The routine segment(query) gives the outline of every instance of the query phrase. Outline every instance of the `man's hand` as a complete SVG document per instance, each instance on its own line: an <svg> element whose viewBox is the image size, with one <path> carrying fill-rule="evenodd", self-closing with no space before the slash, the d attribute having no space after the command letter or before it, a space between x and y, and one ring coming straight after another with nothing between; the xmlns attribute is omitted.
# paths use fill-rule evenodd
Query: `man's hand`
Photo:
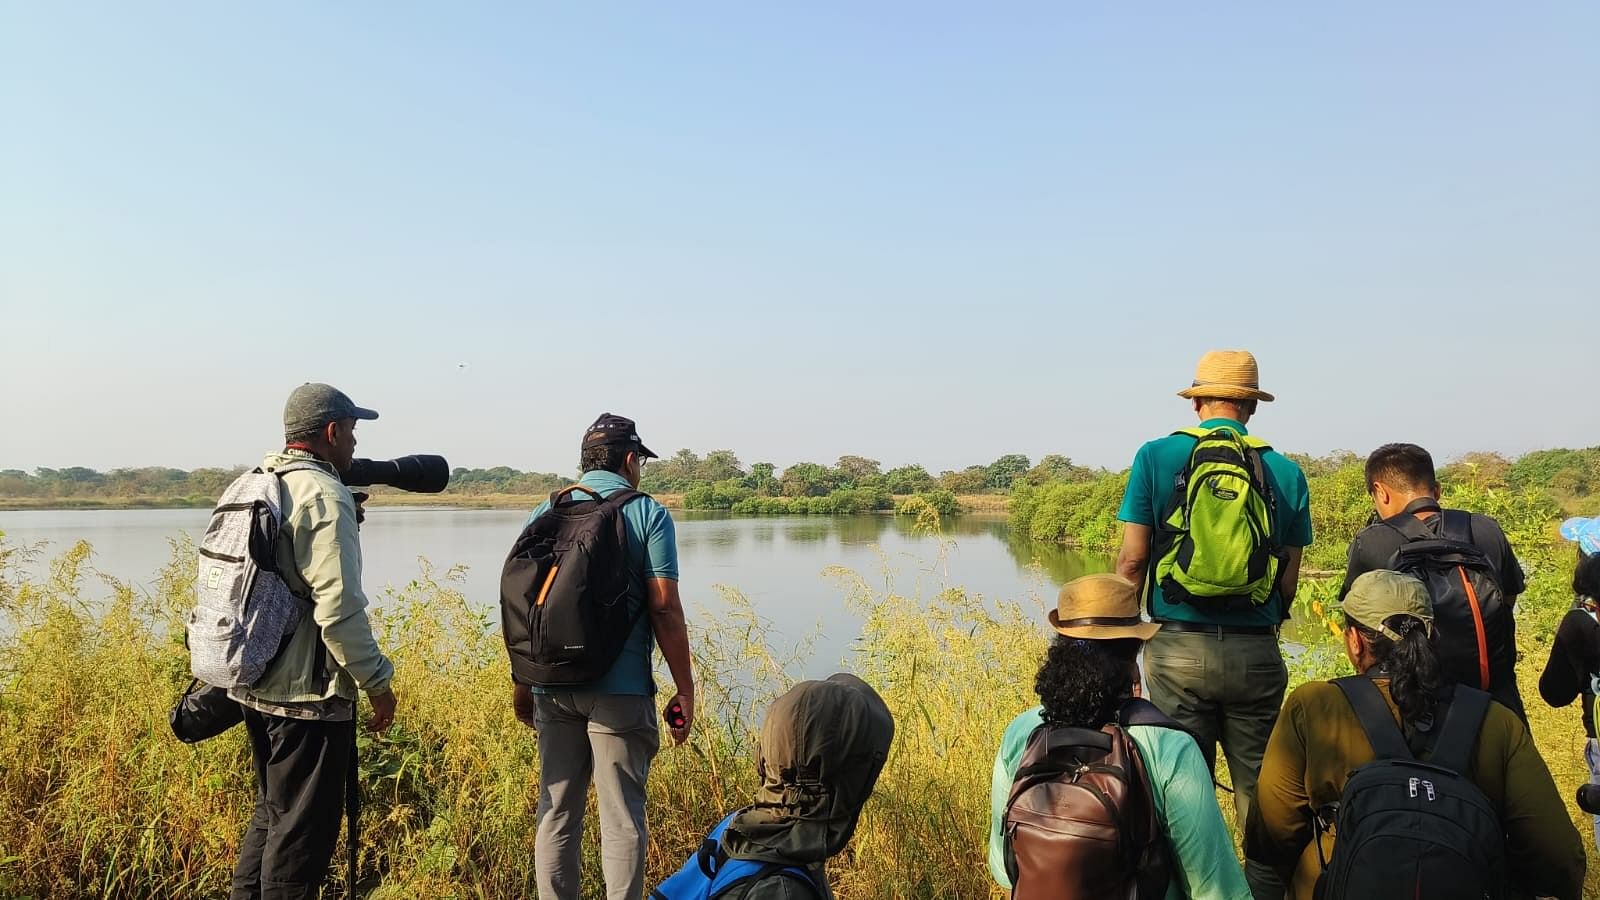
<svg viewBox="0 0 1600 900"><path fill-rule="evenodd" d="M514 713L517 719L529 728L536 728L533 696L529 687L520 683L514 683L512 703Z"/></svg>
<svg viewBox="0 0 1600 900"><path fill-rule="evenodd" d="M683 710L684 720L681 727L669 727L669 733L676 745L681 745L688 737L693 725L695 715L694 698L692 693L688 694L680 693L674 697L672 702L679 704Z"/></svg>
<svg viewBox="0 0 1600 900"><path fill-rule="evenodd" d="M373 713L368 725L368 731L375 733L382 732L391 726L394 720L397 704L397 698L392 688L380 694L369 694L368 698L372 707Z"/></svg>

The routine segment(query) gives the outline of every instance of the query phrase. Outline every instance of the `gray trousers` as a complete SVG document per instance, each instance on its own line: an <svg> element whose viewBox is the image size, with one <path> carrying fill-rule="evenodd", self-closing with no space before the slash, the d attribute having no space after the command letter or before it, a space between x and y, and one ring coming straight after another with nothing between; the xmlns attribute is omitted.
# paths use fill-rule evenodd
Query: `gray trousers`
<svg viewBox="0 0 1600 900"><path fill-rule="evenodd" d="M1242 833L1255 797L1258 776L1265 749L1283 703L1287 682L1287 670L1276 635L1187 633L1162 630L1144 646L1146 695L1157 707L1194 733L1208 766L1214 769L1219 742L1228 763L1238 828ZM1272 870L1249 861L1244 871L1257 900L1282 897L1283 888Z"/></svg>
<svg viewBox="0 0 1600 900"><path fill-rule="evenodd" d="M594 782L598 800L602 866L607 900L640 900L643 896L647 837L646 816L646 782L650 765L659 748L659 730L653 697L588 693L561 693L534 695L540 771L540 784L534 855L539 900L580 900L581 848L589 783Z"/></svg>

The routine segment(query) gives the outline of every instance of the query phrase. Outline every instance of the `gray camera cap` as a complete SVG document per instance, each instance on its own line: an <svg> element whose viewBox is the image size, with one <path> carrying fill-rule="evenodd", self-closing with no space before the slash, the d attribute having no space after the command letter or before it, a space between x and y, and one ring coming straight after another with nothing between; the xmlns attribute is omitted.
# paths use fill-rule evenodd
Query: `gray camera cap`
<svg viewBox="0 0 1600 900"><path fill-rule="evenodd" d="M325 383L306 383L294 389L287 400L284 410L284 434L294 434L319 428L328 423L347 419L374 420L379 417L376 411L355 405L345 393Z"/></svg>

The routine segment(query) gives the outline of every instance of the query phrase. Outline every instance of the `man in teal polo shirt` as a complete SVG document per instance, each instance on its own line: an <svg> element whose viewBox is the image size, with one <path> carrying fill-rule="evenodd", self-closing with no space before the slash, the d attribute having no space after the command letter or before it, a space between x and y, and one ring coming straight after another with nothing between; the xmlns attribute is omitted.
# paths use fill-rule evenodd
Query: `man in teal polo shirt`
<svg viewBox="0 0 1600 900"><path fill-rule="evenodd" d="M676 687L674 700L683 710L684 720L669 732L678 744L687 737L694 717L694 687L686 626L678 590L678 561L674 524L665 507L643 494L621 508L627 537L625 560L630 581L629 602L638 605L638 617L618 659L604 676L592 684L554 690L515 684L513 706L519 720L538 731L540 786L534 851L536 883L540 900L579 900L582 833L589 782L595 782L601 837L601 866L608 900L639 900L643 897L646 850L646 784L649 768L660 744L651 661L652 645L658 642ZM603 497L638 486L645 459L657 456L642 443L632 420L606 413L590 426L582 442L580 484ZM532 511L529 523L549 510L548 501Z"/></svg>
<svg viewBox="0 0 1600 900"><path fill-rule="evenodd" d="M1275 539L1283 552L1282 574L1265 604L1253 609L1223 612L1204 611L1186 603L1168 602L1153 575L1152 547L1158 521L1167 511L1176 478L1188 463L1197 438L1186 434L1176 434L1145 443L1136 454L1118 517L1125 525L1117 572L1145 586L1149 616L1162 626L1143 651L1146 682L1150 700L1193 733L1212 769L1220 742L1233 783L1236 820L1242 829L1253 799L1261 761L1284 698L1288 675L1278 642L1278 627L1285 620L1296 589L1302 552L1312 541L1308 485L1297 464L1270 448L1259 454L1273 502ZM1271 402L1274 396L1260 390L1257 363L1247 351L1212 351L1201 358L1193 384L1178 395L1191 400L1202 430L1227 428L1242 436L1259 402ZM1282 896L1272 872L1251 865L1246 870L1257 897Z"/></svg>

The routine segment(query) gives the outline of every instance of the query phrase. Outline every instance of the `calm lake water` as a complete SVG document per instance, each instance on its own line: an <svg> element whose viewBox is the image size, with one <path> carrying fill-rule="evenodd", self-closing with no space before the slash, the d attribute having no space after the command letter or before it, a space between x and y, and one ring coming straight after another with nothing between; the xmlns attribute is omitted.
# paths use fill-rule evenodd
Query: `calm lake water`
<svg viewBox="0 0 1600 900"><path fill-rule="evenodd" d="M988 598L1052 605L1059 585L1079 575L1111 570L1110 557L1012 540L1003 517L964 516L947 521L944 541L912 532L909 520L883 515L841 517L733 518L718 514L674 511L679 541L682 596L691 621L715 615L723 603L718 585L737 589L751 600L758 614L772 623L769 641L783 649L820 628L812 665L825 669L842 658L859 629L860 620L846 610L843 587L822 572L839 565L857 571L876 585L891 581L900 594L929 598L951 585ZM498 605L498 572L527 515L522 511L380 508L369 511L362 533L365 588L375 604L382 605L386 586L403 586L419 572L419 556L427 559L440 571L457 564L467 567L462 589L469 599L489 607ZM80 538L94 545L93 566L100 572L147 587L170 553L169 541L185 532L198 539L208 519L209 510L71 510L0 512L0 529L12 545L45 544L45 557L62 552ZM34 571L43 570L43 559L31 564Z"/></svg>

